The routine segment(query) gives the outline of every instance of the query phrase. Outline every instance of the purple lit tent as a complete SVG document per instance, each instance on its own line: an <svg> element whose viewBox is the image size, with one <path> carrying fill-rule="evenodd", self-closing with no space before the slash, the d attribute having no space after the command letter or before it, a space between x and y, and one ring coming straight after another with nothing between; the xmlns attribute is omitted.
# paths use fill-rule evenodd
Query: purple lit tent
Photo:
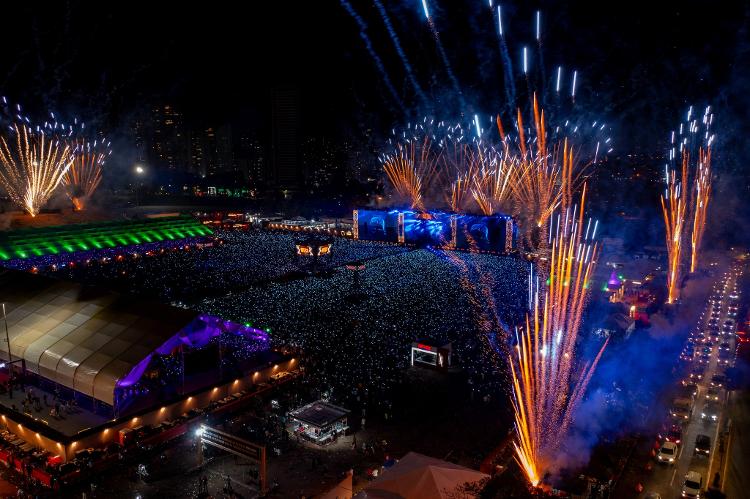
<svg viewBox="0 0 750 499"><path fill-rule="evenodd" d="M155 354L165 355L182 346L197 349L207 345L211 339L223 334L242 336L259 350L267 349L269 341L266 332L218 318L162 304L148 302L100 289L17 271L6 271L0 275L0 299L6 306L11 352L14 359L24 359L27 370L47 380L107 404L117 412L115 389L134 385L142 376ZM0 357L7 359L7 343L0 344Z"/></svg>

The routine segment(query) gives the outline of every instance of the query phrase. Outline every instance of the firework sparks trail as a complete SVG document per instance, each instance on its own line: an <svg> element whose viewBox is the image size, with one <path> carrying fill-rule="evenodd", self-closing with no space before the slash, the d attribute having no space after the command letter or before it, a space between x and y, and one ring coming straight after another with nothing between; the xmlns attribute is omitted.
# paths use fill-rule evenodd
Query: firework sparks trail
<svg viewBox="0 0 750 499"><path fill-rule="evenodd" d="M429 137L425 137L420 143L414 140L408 142L404 145L399 144L395 152L383 158L383 167L391 183L399 196L408 200L412 209L425 210L424 197L424 190L434 178L443 151L432 148L432 142Z"/></svg>
<svg viewBox="0 0 750 499"><path fill-rule="evenodd" d="M428 138L447 153L439 168L431 170L435 178L416 164L409 168L402 150L380 157L396 193L410 199L411 207L449 208L455 212L475 211L489 216L499 213L512 215L524 229L523 246L533 252L539 249L547 249L551 242L549 226L551 214L556 210L564 211L571 203L571 196L580 188L590 166L612 151L609 137L600 137L607 124L598 120L580 121L580 106L569 116L562 106L563 69L557 65L556 81L546 82L541 54L534 69L530 63L529 47L523 47L522 69L528 92L528 103L519 106L515 101L515 81L508 52L501 5L491 5L490 9L494 19L504 67L506 102L514 129L504 130L500 113L489 119L496 122L500 140L496 141L495 126L486 126L486 115L466 112L461 125L432 127L435 119L426 118L403 134L393 133L397 143L407 144ZM551 110L543 109L540 98L547 89L554 89L556 96ZM433 30L435 18L428 0L421 0L424 15ZM541 12L536 12L536 45L541 53L542 47ZM568 94L572 103L577 91L577 71L572 71L565 77L573 80ZM451 143L463 140L461 154L449 155ZM531 126L524 126L525 107L530 107ZM548 126L549 116L553 116L556 126ZM384 164L389 161L401 163L400 167ZM529 73L540 73L541 82ZM430 184L432 192L427 192L426 184ZM578 163L579 156L587 161ZM455 85L458 98L461 91ZM448 162L449 157L460 158Z"/></svg>
<svg viewBox="0 0 750 499"><path fill-rule="evenodd" d="M454 73L446 52L440 39L439 31L438 31L433 18L430 14L427 0L422 0L422 5L425 17L432 32L438 50L449 78L460 101L462 110L466 108L466 104L458 81Z"/></svg>
<svg viewBox="0 0 750 499"><path fill-rule="evenodd" d="M576 217L577 206L569 207L563 216L564 224L558 224L552 244L548 286L542 298L535 291L532 315L527 316L525 327L516 331L517 343L514 354L509 355L512 379L512 393L516 438L514 446L516 460L532 485L538 485L548 464L560 450L576 409L585 394L587 386L606 346L606 340L593 361L581 365L576 358L576 342L589 292L591 275L595 266L599 248L594 232L589 232L583 218L586 190L584 185L579 212Z"/></svg>
<svg viewBox="0 0 750 499"><path fill-rule="evenodd" d="M449 206L452 211L457 212L461 212L466 210L467 203L470 197L470 189L472 182L473 175L472 172L465 172L457 175L456 179L452 182L451 187Z"/></svg>
<svg viewBox="0 0 750 499"><path fill-rule="evenodd" d="M66 193L73 204L76 211L82 210L99 185L102 179L102 168L111 151L109 147L110 143L104 140L95 140L93 143L79 139L71 144L74 157L74 161L63 177L63 182Z"/></svg>
<svg viewBox="0 0 750 499"><path fill-rule="evenodd" d="M443 153L442 169L451 173L455 173L455 180L451 183L450 190L450 196L448 200L448 205L453 212L461 212L466 211L470 198L472 182L476 174L474 170L477 165L468 158L471 154L471 149L467 144L453 142L444 155Z"/></svg>
<svg viewBox="0 0 750 499"><path fill-rule="evenodd" d="M695 272L698 265L698 259L702 241L706 226L708 208L712 191L712 170L711 165L712 147L715 137L710 131L713 120L710 105L705 110L700 123L696 118L688 124L687 142L682 142L682 155L688 155L688 161L696 163L688 167L693 176L691 199L693 218L692 222L690 272ZM691 116L687 116L689 122Z"/></svg>
<svg viewBox="0 0 750 499"><path fill-rule="evenodd" d="M537 45L537 49L539 62L538 66L541 79L542 83L547 81L543 56L542 41L541 18L541 11L537 10L535 18L535 30ZM541 92L540 96L543 100L545 92ZM544 101L541 103L544 104Z"/></svg>
<svg viewBox="0 0 750 499"><path fill-rule="evenodd" d="M399 38L392 25L386 10L382 3L378 0L374 0L374 3L379 12L393 43L398 55L401 60L408 77L417 94L424 104L428 102L427 98L417 80L415 76L411 65L400 43Z"/></svg>
<svg viewBox="0 0 750 499"><path fill-rule="evenodd" d="M515 105L516 96L515 95L515 82L513 76L512 62L510 56L506 40L503 32L502 13L502 9L500 5L497 5L496 12L497 30L500 54L503 62L504 72L504 79L507 105L511 114Z"/></svg>
<svg viewBox="0 0 750 499"><path fill-rule="evenodd" d="M468 130L475 130L468 143L462 126L424 119L399 134L394 131L396 146L394 151L380 158L387 176L399 196L408 199L413 209L425 209L426 187L430 186L442 192L447 205L453 212L464 212L475 208L486 216L501 213L517 216L526 231L526 246L532 249L546 247L551 215L556 209L563 211L571 205L571 198L582 184L591 163L579 163L567 136L558 132L548 136L545 114L535 95L532 102L532 126L526 129L521 110L517 110L515 125L517 136L510 136L505 133L499 115L495 120L500 141L496 146L488 136L488 130L482 127L479 115L475 115Z"/></svg>
<svg viewBox="0 0 750 499"><path fill-rule="evenodd" d="M492 149L483 150L479 148L471 154L470 162L473 178L471 190L472 197L483 214L488 216L500 212L510 213L511 208L510 204L512 191L511 182L513 175L514 161L505 154Z"/></svg>
<svg viewBox="0 0 750 499"><path fill-rule="evenodd" d="M389 91L401 110L404 110L404 105L399 95L391 81L387 73L383 62L375 50L369 37L366 32L368 26L364 21L356 12L347 0L340 0L341 4L344 8L357 23L360 30L359 34L364 43L367 50L380 72L384 82Z"/></svg>
<svg viewBox="0 0 750 499"><path fill-rule="evenodd" d="M690 272L696 271L700 246L705 228L708 205L710 200L712 176L711 169L711 147L715 137L709 132L714 118L708 106L701 120L694 115L692 106L688 109L686 121L681 123L677 131L671 133L670 146L668 153L668 163L665 167L665 179L666 187L661 199L668 256L667 285L667 303L674 303L678 297L683 252L682 247L686 232L692 228L691 243ZM692 193L688 192L692 176ZM689 224L692 217L692 227Z"/></svg>
<svg viewBox="0 0 750 499"><path fill-rule="evenodd" d="M513 177L510 182L517 205L522 207L521 213L527 233L527 244L532 248L544 246L547 241L547 235L550 217L555 210L559 208L564 212L571 204L572 194L579 188L590 164L580 166L576 160L573 149L566 138L554 144L551 149L548 144L544 110L540 108L535 94L532 105L534 138L527 141L524 130L523 119L519 109L516 124L519 131L519 152L516 166L509 170ZM534 226L541 232L537 242L532 241L531 232Z"/></svg>
<svg viewBox="0 0 750 499"><path fill-rule="evenodd" d="M52 195L73 161L72 150L58 140L49 137L42 131L36 131L22 123L15 124L9 127L13 136L12 138L0 137L0 182L13 202L24 209L32 216L36 216Z"/></svg>
<svg viewBox="0 0 750 499"><path fill-rule="evenodd" d="M671 304L676 301L678 295L683 233L685 225L688 198L687 191L683 186L687 184L688 168L688 155L684 154L681 161L681 174L679 178L676 170L667 170L666 175L666 188L661 197L661 202L666 232L666 242L668 257L667 286L667 303Z"/></svg>
<svg viewBox="0 0 750 499"><path fill-rule="evenodd" d="M711 195L712 185L711 162L711 151L710 147L706 150L699 150L698 170L693 184L694 194L693 192L694 214L691 241L691 256L690 273L696 272L699 252L706 224L708 207Z"/></svg>

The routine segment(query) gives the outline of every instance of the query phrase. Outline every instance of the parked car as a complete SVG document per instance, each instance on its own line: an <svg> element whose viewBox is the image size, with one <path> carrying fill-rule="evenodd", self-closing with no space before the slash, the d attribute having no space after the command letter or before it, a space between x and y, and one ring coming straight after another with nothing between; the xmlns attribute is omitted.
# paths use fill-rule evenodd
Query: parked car
<svg viewBox="0 0 750 499"><path fill-rule="evenodd" d="M701 474L695 471L688 471L688 473L686 474L681 493L682 497L691 498L700 498L703 483Z"/></svg>
<svg viewBox="0 0 750 499"><path fill-rule="evenodd" d="M676 443L667 441L663 443L657 454L657 462L673 465L677 457L678 453L678 446Z"/></svg>
<svg viewBox="0 0 750 499"><path fill-rule="evenodd" d="M697 435L695 443L694 454L698 454L708 456L710 452L711 446L711 440L709 436L701 434Z"/></svg>
<svg viewBox="0 0 750 499"><path fill-rule="evenodd" d="M720 374L713 375L710 381L710 386L715 387L723 387L726 381L725 376Z"/></svg>
<svg viewBox="0 0 750 499"><path fill-rule="evenodd" d="M720 412L718 404L714 402L709 402L704 405L701 414L701 418L708 422L714 423L718 421Z"/></svg>
<svg viewBox="0 0 750 499"><path fill-rule="evenodd" d="M728 366L732 363L734 356L731 352L724 351L720 351L718 356L718 360L717 361L719 366Z"/></svg>
<svg viewBox="0 0 750 499"><path fill-rule="evenodd" d="M693 398L697 396L698 390L698 386L693 383L683 383L678 387L677 398Z"/></svg>
<svg viewBox="0 0 750 499"><path fill-rule="evenodd" d="M673 425L670 429L665 438L665 442L670 442L678 445L681 443L682 435L682 427L678 425Z"/></svg>
<svg viewBox="0 0 750 499"><path fill-rule="evenodd" d="M692 399L678 398L674 400L670 409L670 414L672 418L678 421L688 421L692 413L693 406Z"/></svg>
<svg viewBox="0 0 750 499"><path fill-rule="evenodd" d="M714 401L718 401L719 399L720 392L720 388L716 387L709 387L706 393L705 397L707 400Z"/></svg>

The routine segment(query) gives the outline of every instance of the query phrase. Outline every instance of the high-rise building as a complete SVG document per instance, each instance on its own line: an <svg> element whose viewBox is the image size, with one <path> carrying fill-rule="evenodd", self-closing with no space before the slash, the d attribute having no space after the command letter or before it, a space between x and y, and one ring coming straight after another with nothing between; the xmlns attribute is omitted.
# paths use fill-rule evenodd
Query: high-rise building
<svg viewBox="0 0 750 499"><path fill-rule="evenodd" d="M235 164L233 150L232 129L230 125L226 124L216 129L216 140L215 138L216 150L217 166L216 168L218 173L229 173L236 172L237 168Z"/></svg>
<svg viewBox="0 0 750 499"><path fill-rule="evenodd" d="M345 150L339 146L338 142L323 138L309 138L304 141L302 149L302 160L307 188L314 192L324 191L337 184L343 184L344 176Z"/></svg>
<svg viewBox="0 0 750 499"><path fill-rule="evenodd" d="M205 138L202 130L198 131L192 130L188 133L189 139L189 171L194 174L203 177L207 176L207 170L205 144Z"/></svg>
<svg viewBox="0 0 750 499"><path fill-rule="evenodd" d="M343 142L342 149L345 156L344 171L343 173L347 181L353 181L359 183L368 183L375 179L380 177L382 173L382 168L378 160L378 151L371 128L360 127L360 132L355 138Z"/></svg>
<svg viewBox="0 0 750 499"><path fill-rule="evenodd" d="M236 160L240 169L248 180L250 184L255 190L265 186L267 179L266 165L264 149L256 134L250 131L243 131L239 134L236 146Z"/></svg>
<svg viewBox="0 0 750 499"><path fill-rule="evenodd" d="M188 163L188 146L181 114L174 109L171 105L165 104L153 108L151 117L152 147L152 154L150 159L158 166L172 170L184 170Z"/></svg>
<svg viewBox="0 0 750 499"><path fill-rule="evenodd" d="M204 130L203 136L204 154L207 176L216 175L218 172L218 166L217 148L216 135L215 130L211 127L209 127Z"/></svg>
<svg viewBox="0 0 750 499"><path fill-rule="evenodd" d="M134 121L131 127L132 138L135 146L135 161L140 162L145 162L147 159L147 146L144 122L142 118L138 117Z"/></svg>
<svg viewBox="0 0 750 499"><path fill-rule="evenodd" d="M300 188L303 181L299 158L299 94L297 89L285 87L274 89L272 99L272 149L271 174L270 180L277 189L294 191Z"/></svg>

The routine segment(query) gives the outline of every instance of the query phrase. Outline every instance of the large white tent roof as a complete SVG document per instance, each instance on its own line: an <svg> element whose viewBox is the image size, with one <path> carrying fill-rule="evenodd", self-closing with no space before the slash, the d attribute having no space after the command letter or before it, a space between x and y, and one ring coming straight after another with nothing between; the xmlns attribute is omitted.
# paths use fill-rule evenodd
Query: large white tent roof
<svg viewBox="0 0 750 499"><path fill-rule="evenodd" d="M489 475L445 461L413 452L410 452L389 469L385 471L362 491L356 495L354 499L443 499L468 498L475 497L472 485L487 479Z"/></svg>
<svg viewBox="0 0 750 499"><path fill-rule="evenodd" d="M104 290L17 271L3 271L0 275L0 301L6 304L7 321L11 352L14 359L24 358L27 369L50 380L113 406L115 384L130 372L134 366L196 318L197 313L164 305L146 302ZM0 358L8 359L7 342L1 341L0 346Z"/></svg>

